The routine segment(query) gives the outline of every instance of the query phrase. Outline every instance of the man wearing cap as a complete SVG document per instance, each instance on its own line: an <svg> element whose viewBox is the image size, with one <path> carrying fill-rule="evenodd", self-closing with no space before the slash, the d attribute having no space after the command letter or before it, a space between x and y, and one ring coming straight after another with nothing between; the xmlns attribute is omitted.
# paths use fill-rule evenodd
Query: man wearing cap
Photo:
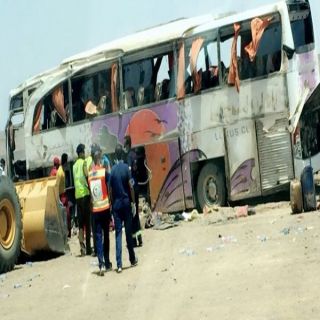
<svg viewBox="0 0 320 320"><path fill-rule="evenodd" d="M90 239L91 235L90 214L90 194L86 177L84 169L85 155L85 146L82 144L78 144L76 151L78 155L78 159L76 161L73 166L73 172L75 191L75 195L77 206L78 217L79 231L79 239L81 254L81 256L87 255L91 255L91 246ZM86 245L84 245L84 227L86 232Z"/></svg>
<svg viewBox="0 0 320 320"><path fill-rule="evenodd" d="M105 266L106 271L113 269L109 257L110 246L109 235L109 226L111 218L110 209L110 205L107 182L108 173L102 164L101 157L102 153L99 144L93 144L91 147L92 162L90 167L88 167L88 181L91 195L92 213L92 217L94 229L94 235L96 239L97 254L99 266L99 275L103 276L103 266Z"/></svg>
<svg viewBox="0 0 320 320"><path fill-rule="evenodd" d="M113 212L115 223L116 249L117 273L122 272L122 225L124 222L127 246L129 254L129 259L132 266L137 265L138 261L135 255L132 236L132 222L135 206L135 199L131 174L128 165L123 162L123 157L124 153L121 145L117 145L115 151L117 163L112 167L110 179L110 192Z"/></svg>
<svg viewBox="0 0 320 320"><path fill-rule="evenodd" d="M50 176L56 176L60 163L60 161L58 157L54 157L53 162L53 166L50 172Z"/></svg>

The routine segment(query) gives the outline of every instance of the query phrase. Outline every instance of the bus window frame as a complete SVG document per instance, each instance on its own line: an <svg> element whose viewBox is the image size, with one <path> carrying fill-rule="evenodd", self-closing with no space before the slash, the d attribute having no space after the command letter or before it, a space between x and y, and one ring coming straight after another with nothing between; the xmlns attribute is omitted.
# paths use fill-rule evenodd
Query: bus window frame
<svg viewBox="0 0 320 320"><path fill-rule="evenodd" d="M217 65L219 69L220 70L221 70L220 59L220 49L219 42L220 40L219 35L218 28L212 28L214 29L207 30L197 34L194 34L183 39L185 48L185 53L184 51L186 65L185 66L185 82L189 73L188 74L187 70L190 65L189 53L190 53L191 46L193 41L198 38L202 38L204 39L203 44L199 52L199 54L202 49L206 49L205 48L204 46L211 42L216 44L217 50L217 59L218 57ZM209 92L213 90L217 90L222 87L221 86L221 72L219 72L219 84L216 86L203 89L202 89L197 93L192 92L194 91L185 94L185 98L192 97L190 96L202 94L202 92Z"/></svg>
<svg viewBox="0 0 320 320"><path fill-rule="evenodd" d="M72 74L69 78L70 84L71 105L72 121L68 124L72 126L85 123L85 122L89 122L106 117L107 116L119 114L121 111L121 105L120 100L121 96L120 75L119 76L120 68L120 58L112 60L105 61L90 65ZM72 80L77 78L88 77L95 75L103 71L110 70L110 85L111 83L111 70L113 64L116 64L118 68L118 79L117 77L119 95L118 100L119 104L117 112L111 112L99 115L96 115L90 118L85 118L78 121L73 121L73 111L72 88ZM94 72L90 72L93 68ZM110 92L111 94L111 87Z"/></svg>
<svg viewBox="0 0 320 320"><path fill-rule="evenodd" d="M127 113L125 112L137 111L143 108L149 108L156 104L166 103L170 101L177 100L177 91L173 97L152 102L127 108L125 107L124 94L124 79L123 74L124 66L129 64L136 63L140 61L145 60L149 58L154 58L158 56L165 55L171 52L173 53L173 75L175 87L176 92L177 70L177 41L175 40L173 41L161 43L155 46L144 48L131 52L120 58L121 62L121 79L120 88L121 86L120 109L121 111Z"/></svg>
<svg viewBox="0 0 320 320"><path fill-rule="evenodd" d="M295 9L290 9L290 4L288 7L288 11L290 23L290 28L292 35L294 45L294 49L296 53L300 54L308 52L315 49L315 38L314 27L311 10L310 5L309 6L308 4L308 8L299 8L299 6L306 5L307 5L306 3L304 4L292 4L291 7L294 6ZM313 41L309 43L305 43L304 45L297 46L296 41L296 37L294 33L294 31L292 27L292 23L296 21L301 21L305 22L307 19L311 25L311 29L312 33L311 36ZM308 14L304 15L304 14L307 10Z"/></svg>
<svg viewBox="0 0 320 320"><path fill-rule="evenodd" d="M40 102L42 103L42 107L41 114L45 113L44 112L44 99L51 95L56 88L63 85L68 82L69 78L68 76L60 81L52 85L49 90L46 90L46 92L42 94L41 93L41 97L37 99L36 103L34 104L34 108L32 120L32 127L31 125L32 132L32 136L37 135L42 133L64 128L70 125L70 119L68 118L66 124L65 122L63 126L56 127L58 126L50 127L49 127L45 129L40 129L39 132L34 131L34 126L35 116L37 111L37 107ZM70 99L69 91L69 84L67 84L68 95L68 99ZM65 110L67 106L68 105L65 105ZM68 101L70 105L70 100Z"/></svg>
<svg viewBox="0 0 320 320"><path fill-rule="evenodd" d="M266 73L262 75L241 79L241 76L239 77L242 84L244 81L244 83L272 77L280 73L282 69L283 63L282 47L284 42L283 35L283 26L282 19L281 15L279 11L274 11L276 12L271 12L267 14L264 14L260 16L254 16L246 20L238 22L241 27L239 37L245 32L251 31L251 21L255 18L265 19L266 18L272 16L273 18L270 24L266 29L267 30L271 26L279 22L279 26L281 29L280 35L281 35L280 47L279 48L281 52L281 59L280 66L279 70L270 73ZM221 55L221 42L221 30L224 31L222 35L227 39L224 40L230 39L225 37L229 34L232 38L233 33L234 35L233 24L229 25L221 26L218 28L219 32L218 31L219 37L219 51ZM230 85L222 81L221 86L224 87L230 87ZM219 59L219 66L221 69L221 57ZM230 34L228 32L229 30L226 28L230 28ZM239 64L238 67L239 69Z"/></svg>

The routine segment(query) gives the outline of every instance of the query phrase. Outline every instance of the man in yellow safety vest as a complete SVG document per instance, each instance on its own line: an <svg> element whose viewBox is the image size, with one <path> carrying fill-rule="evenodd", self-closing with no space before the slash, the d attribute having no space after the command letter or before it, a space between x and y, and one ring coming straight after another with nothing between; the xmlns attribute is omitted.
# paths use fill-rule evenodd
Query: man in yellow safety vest
<svg viewBox="0 0 320 320"><path fill-rule="evenodd" d="M76 151L78 155L78 159L76 161L73 166L73 174L75 190L75 195L77 206L78 219L79 229L79 236L80 248L81 256L87 255L91 255L91 244L90 239L91 235L90 212L90 194L86 177L84 169L85 157L85 146L82 144L78 144ZM84 229L85 227L86 239L86 245L84 245Z"/></svg>

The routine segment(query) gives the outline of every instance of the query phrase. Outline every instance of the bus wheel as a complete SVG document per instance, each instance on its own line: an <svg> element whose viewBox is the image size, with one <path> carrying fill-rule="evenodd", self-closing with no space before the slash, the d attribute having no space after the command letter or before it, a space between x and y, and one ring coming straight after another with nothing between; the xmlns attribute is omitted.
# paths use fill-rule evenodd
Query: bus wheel
<svg viewBox="0 0 320 320"><path fill-rule="evenodd" d="M226 191L224 175L224 171L220 167L213 163L207 163L201 170L198 180L197 185L197 196L199 208L201 211L205 205L210 206L215 205L222 206L225 204L226 196Z"/></svg>
<svg viewBox="0 0 320 320"><path fill-rule="evenodd" d="M10 180L6 177L0 177L0 273L6 272L11 270L14 266L17 260L20 253L22 230L22 226L20 205L18 199L14 186Z"/></svg>

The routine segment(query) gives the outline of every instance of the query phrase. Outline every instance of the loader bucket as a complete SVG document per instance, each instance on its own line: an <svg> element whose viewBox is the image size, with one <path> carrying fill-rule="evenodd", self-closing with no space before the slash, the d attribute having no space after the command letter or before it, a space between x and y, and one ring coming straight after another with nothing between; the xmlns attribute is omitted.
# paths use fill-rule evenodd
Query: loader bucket
<svg viewBox="0 0 320 320"><path fill-rule="evenodd" d="M15 186L20 202L22 214L23 233L22 246L22 250L28 254L32 255L39 251L51 251L59 253L64 253L67 247L67 236L66 213L64 207L60 203L55 185L57 180L54 176L48 178L36 179L17 183Z"/></svg>

